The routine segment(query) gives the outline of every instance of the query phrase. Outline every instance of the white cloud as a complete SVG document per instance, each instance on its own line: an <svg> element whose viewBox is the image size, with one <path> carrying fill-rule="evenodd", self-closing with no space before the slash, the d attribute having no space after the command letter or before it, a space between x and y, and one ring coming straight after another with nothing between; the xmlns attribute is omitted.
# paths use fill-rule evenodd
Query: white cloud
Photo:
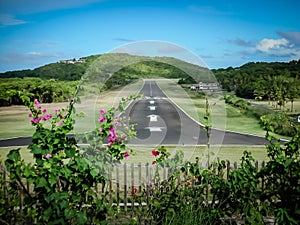
<svg viewBox="0 0 300 225"><path fill-rule="evenodd" d="M29 23L23 20L17 19L16 20L15 16L14 16L10 14L0 14L0 22L1 26L13 26L23 24Z"/></svg>
<svg viewBox="0 0 300 225"><path fill-rule="evenodd" d="M294 43L292 43L288 40L286 38L276 39L270 39L264 38L266 39L263 39L256 45L255 50L262 53L277 57L286 57L290 59L299 59L300 57L300 48L296 47Z"/></svg>
<svg viewBox="0 0 300 225"><path fill-rule="evenodd" d="M274 51L279 51L283 49L288 46L288 40L284 39L286 38L276 39L270 39L264 38L266 39L262 39L256 46L256 49L262 52L266 53L270 53Z"/></svg>

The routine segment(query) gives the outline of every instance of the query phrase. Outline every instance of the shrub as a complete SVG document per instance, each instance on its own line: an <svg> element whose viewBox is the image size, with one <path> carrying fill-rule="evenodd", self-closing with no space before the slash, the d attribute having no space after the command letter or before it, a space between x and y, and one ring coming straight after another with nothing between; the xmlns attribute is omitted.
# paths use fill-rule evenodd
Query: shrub
<svg viewBox="0 0 300 225"><path fill-rule="evenodd" d="M266 129L266 124L271 127L273 132L278 134L288 136L292 136L296 134L296 128L291 121L288 116L282 113L275 113L271 114L267 114L260 117L260 123L263 128Z"/></svg>
<svg viewBox="0 0 300 225"><path fill-rule="evenodd" d="M125 102L121 102L118 109L113 108L107 111L100 109L99 126L95 131L90 134L94 138L86 138L91 141L89 146L85 151L77 147L75 138L68 135L73 129L74 119L74 104L72 101L66 110L55 110L54 114L48 113L46 109L42 109L38 100L31 102L29 97L20 93L25 105L31 110L30 118L32 125L37 128L32 138L32 142L28 147L35 161L33 164L27 164L21 158L19 149L11 150L7 156L5 163L9 177L8 198L1 198L1 203L7 204L6 212L10 210L13 211L7 215L1 212L2 220L12 223L21 223L29 224L35 222L38 224L100 224L105 223L107 210L105 194L98 194L95 190L99 183L104 187L108 178L108 173L111 171L114 164L119 162L130 155L130 150L126 149L125 144L127 137L125 133L119 134L116 128L122 121L115 115L124 109ZM16 209L21 204L23 208L21 216L18 216ZM18 191L23 193L24 199L20 199L17 195ZM128 130L130 136L134 134L131 126ZM107 139L108 145L103 145ZM29 186L25 185L24 181L28 182ZM131 100L126 98L124 101Z"/></svg>

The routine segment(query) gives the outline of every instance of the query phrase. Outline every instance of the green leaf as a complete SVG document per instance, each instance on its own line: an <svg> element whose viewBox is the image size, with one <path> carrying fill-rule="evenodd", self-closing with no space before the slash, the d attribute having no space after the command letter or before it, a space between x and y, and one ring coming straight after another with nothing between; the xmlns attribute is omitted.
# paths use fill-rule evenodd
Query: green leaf
<svg viewBox="0 0 300 225"><path fill-rule="evenodd" d="M48 186L47 180L43 177L39 178L36 188L37 186L37 188L44 187Z"/></svg>
<svg viewBox="0 0 300 225"><path fill-rule="evenodd" d="M50 175L48 180L50 184L50 186L54 186L52 185L56 184L57 180L55 175L51 174Z"/></svg>
<svg viewBox="0 0 300 225"><path fill-rule="evenodd" d="M76 216L77 213L76 212L74 209L68 209L70 208L66 209L64 212L64 216L67 217L65 218L69 220L70 219L75 216Z"/></svg>
<svg viewBox="0 0 300 225"><path fill-rule="evenodd" d="M94 179L97 175L99 175L98 171L96 169L92 169L90 172L90 173Z"/></svg>
<svg viewBox="0 0 300 225"><path fill-rule="evenodd" d="M53 211L50 205L46 210L44 210L43 216L43 220L46 221L48 221L50 217L51 216Z"/></svg>
<svg viewBox="0 0 300 225"><path fill-rule="evenodd" d="M87 220L86 212L84 210L83 212L79 212L77 215L78 224L80 225L81 224L86 224Z"/></svg>
<svg viewBox="0 0 300 225"><path fill-rule="evenodd" d="M9 159L15 162L18 161L22 160L21 159L20 153L19 150L21 149L14 149L10 151L7 156L7 159Z"/></svg>

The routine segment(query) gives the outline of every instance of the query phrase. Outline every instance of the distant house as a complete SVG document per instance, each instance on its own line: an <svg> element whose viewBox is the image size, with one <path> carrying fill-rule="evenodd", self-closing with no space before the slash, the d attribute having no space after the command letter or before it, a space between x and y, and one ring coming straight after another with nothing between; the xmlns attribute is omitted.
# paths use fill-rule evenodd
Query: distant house
<svg viewBox="0 0 300 225"><path fill-rule="evenodd" d="M78 64L83 63L87 60L83 58L81 58L77 60L74 58L75 59L62 60L58 61L61 63L70 64Z"/></svg>
<svg viewBox="0 0 300 225"><path fill-rule="evenodd" d="M221 88L219 84L217 83L207 83L199 82L198 87L199 90L202 91L217 91L221 90Z"/></svg>
<svg viewBox="0 0 300 225"><path fill-rule="evenodd" d="M220 85L217 83L209 83L199 82L198 85L194 85L190 86L190 90L194 91L198 90L199 91L208 91L213 92L220 91L221 89Z"/></svg>

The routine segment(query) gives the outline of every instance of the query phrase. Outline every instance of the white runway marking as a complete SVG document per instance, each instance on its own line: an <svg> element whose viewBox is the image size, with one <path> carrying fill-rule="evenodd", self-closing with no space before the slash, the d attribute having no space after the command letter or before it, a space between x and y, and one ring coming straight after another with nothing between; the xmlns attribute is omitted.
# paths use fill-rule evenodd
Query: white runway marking
<svg viewBox="0 0 300 225"><path fill-rule="evenodd" d="M157 120L158 115L150 115L146 117L150 117L150 122L156 122Z"/></svg>
<svg viewBox="0 0 300 225"><path fill-rule="evenodd" d="M162 129L166 129L163 127L147 127L144 129L149 129L151 133L152 132L162 132Z"/></svg>
<svg viewBox="0 0 300 225"><path fill-rule="evenodd" d="M156 110L156 106L149 106L150 110L152 111Z"/></svg>

